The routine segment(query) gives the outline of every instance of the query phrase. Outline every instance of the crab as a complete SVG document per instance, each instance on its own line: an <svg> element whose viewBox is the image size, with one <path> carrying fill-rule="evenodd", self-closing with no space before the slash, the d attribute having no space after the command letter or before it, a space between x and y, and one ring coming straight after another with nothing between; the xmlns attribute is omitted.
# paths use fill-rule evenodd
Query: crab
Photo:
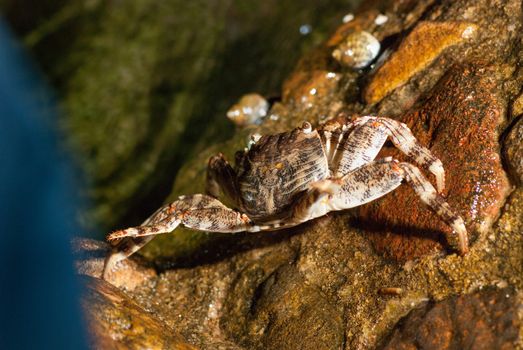
<svg viewBox="0 0 523 350"><path fill-rule="evenodd" d="M330 212L344 210L365 204L383 196L400 186L404 181L411 186L422 202L435 212L453 230L446 234L447 242L457 242L456 249L462 256L468 252L468 238L463 219L452 210L441 194L445 186L445 175L442 162L418 142L406 125L390 118L372 116L366 116L353 119L334 120L314 128L307 122L292 131L256 138L248 149L236 153L236 163L234 169L221 154L211 157L208 164L206 194L182 195L175 201L161 207L139 226L116 231L108 235L108 241L116 243L106 262L104 275L113 269L116 264L136 252L157 235L171 232L181 225L191 229L210 232L254 232L289 228L325 215ZM415 163L431 172L435 176L437 191L414 163L401 162L391 157L375 159L387 139ZM235 205L230 209L218 199L223 194Z"/></svg>

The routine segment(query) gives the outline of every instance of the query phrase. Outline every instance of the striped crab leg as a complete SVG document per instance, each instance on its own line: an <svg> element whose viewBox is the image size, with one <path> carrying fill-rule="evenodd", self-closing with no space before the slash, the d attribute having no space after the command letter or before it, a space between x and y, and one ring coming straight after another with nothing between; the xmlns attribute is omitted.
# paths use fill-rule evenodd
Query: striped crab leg
<svg viewBox="0 0 523 350"><path fill-rule="evenodd" d="M257 228L261 230L271 230L289 227L320 217L332 211L344 210L366 204L391 192L401 185L402 181L406 180L421 200L425 204L454 230L446 236L447 241L457 248L461 256L468 252L468 235L462 218L453 211L445 200L437 192L430 182L425 178L417 167L409 163L400 162L389 157L362 166L340 178L322 180L312 184L311 189L298 201L294 207L292 215L284 220L267 223Z"/></svg>
<svg viewBox="0 0 523 350"><path fill-rule="evenodd" d="M435 175L438 192L442 192L445 187L445 174L442 163L432 152L420 144L406 125L390 118L367 116L359 118L352 122L346 130L344 136L337 139L331 147L336 147L335 158L332 159L334 171L334 176L340 177L361 166L374 160L388 138L390 138L393 144L416 163L427 169Z"/></svg>
<svg viewBox="0 0 523 350"><path fill-rule="evenodd" d="M251 221L246 215L228 208L218 200L208 195L198 194L189 196L182 196L176 201L160 208L141 225L113 232L106 237L109 242L117 242L112 252L107 259L104 268L104 279L118 262L128 257L137 251L150 241L156 235L171 232L180 225L196 230L214 232L238 232L245 231L252 226Z"/></svg>

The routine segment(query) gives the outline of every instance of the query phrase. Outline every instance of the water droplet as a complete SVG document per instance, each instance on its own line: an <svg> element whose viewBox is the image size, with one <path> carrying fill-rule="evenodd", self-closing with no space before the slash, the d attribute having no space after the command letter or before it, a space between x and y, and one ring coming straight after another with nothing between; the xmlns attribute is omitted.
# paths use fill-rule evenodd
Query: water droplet
<svg viewBox="0 0 523 350"><path fill-rule="evenodd" d="M343 18L343 20L342 18L343 23L347 23L351 21L355 18L353 14L351 13L347 13Z"/></svg>
<svg viewBox="0 0 523 350"><path fill-rule="evenodd" d="M300 34L305 35L306 35L310 34L312 30L312 26L308 24L303 24L305 25L301 25L299 29Z"/></svg>
<svg viewBox="0 0 523 350"><path fill-rule="evenodd" d="M380 14L375 18L375 21L374 21L376 25L382 25L388 21L388 17L386 15Z"/></svg>

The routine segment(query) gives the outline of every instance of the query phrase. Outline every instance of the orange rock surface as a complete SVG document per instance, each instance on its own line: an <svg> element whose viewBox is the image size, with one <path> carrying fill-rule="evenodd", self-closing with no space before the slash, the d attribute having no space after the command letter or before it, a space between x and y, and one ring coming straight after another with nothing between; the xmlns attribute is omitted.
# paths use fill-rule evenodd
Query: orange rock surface
<svg viewBox="0 0 523 350"><path fill-rule="evenodd" d="M364 94L365 101L370 104L374 104L380 101L391 92L398 87L403 85L413 76L424 69L447 48L472 37L477 29L474 24L463 22L432 22L424 21L419 24L405 39L387 61L378 69L365 89Z"/></svg>

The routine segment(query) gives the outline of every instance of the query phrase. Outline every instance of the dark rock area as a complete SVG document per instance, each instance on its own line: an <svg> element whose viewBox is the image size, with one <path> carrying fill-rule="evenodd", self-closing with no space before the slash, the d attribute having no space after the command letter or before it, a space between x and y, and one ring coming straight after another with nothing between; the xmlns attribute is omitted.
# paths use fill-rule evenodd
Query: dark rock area
<svg viewBox="0 0 523 350"><path fill-rule="evenodd" d="M514 182L518 183L521 186L523 182L523 119L520 115L517 120L509 131L508 136L505 141L505 153L507 161L507 165L509 169L509 173L513 176Z"/></svg>
<svg viewBox="0 0 523 350"><path fill-rule="evenodd" d="M503 289L490 289L460 296L455 296L436 303L427 303L411 311L404 319L400 320L391 337L382 348L383 349L450 349L514 349L514 344L518 339L521 326L521 321L517 315L522 306L521 294L515 293L513 289L505 288Z"/></svg>

